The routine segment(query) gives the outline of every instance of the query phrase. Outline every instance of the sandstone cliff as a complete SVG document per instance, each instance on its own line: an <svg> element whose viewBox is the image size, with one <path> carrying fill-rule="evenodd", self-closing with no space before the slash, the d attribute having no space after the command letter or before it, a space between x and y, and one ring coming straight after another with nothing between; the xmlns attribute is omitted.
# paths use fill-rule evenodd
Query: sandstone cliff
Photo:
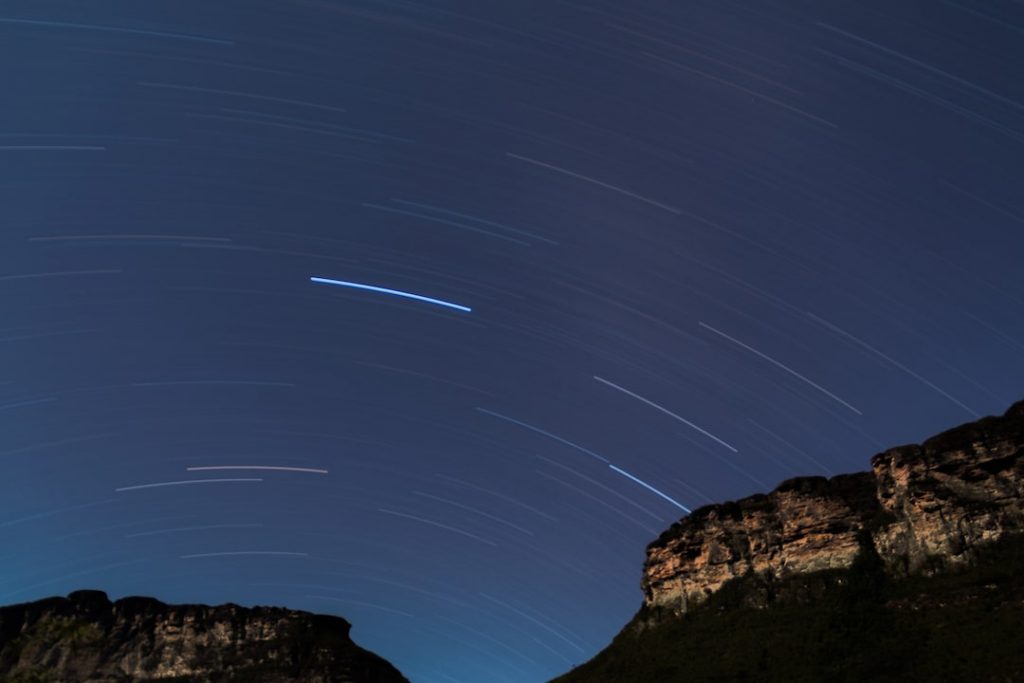
<svg viewBox="0 0 1024 683"><path fill-rule="evenodd" d="M648 547L642 583L646 606L679 613L692 609L732 579L754 574L778 580L820 570L848 568L863 550L876 552L890 575L929 574L937 570L970 563L977 547L1024 531L1024 401L1013 405L1003 417L990 417L949 430L918 445L890 449L871 459L872 471L824 479L818 476L785 481L772 493L700 508L674 525Z"/></svg>
<svg viewBox="0 0 1024 683"><path fill-rule="evenodd" d="M407 683L398 670L379 657L355 645L349 637L350 624L341 618L277 608L236 606L168 605L149 598L126 598L112 602L100 591L79 591L69 595L0 608L0 680L15 682L69 681L99 683L134 681L258 681L269 683Z"/></svg>

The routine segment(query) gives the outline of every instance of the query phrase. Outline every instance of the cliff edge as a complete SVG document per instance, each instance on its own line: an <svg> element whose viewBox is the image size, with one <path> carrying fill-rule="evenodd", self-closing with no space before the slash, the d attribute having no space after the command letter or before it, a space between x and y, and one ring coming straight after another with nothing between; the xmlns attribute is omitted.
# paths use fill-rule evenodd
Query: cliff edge
<svg viewBox="0 0 1024 683"><path fill-rule="evenodd" d="M408 683L399 671L382 658L359 647L349 638L350 623L341 618L271 607L244 608L236 605L168 605L151 598L130 597L111 602L102 591L82 590L69 595L0 608L0 681L7 683L79 682L98 683L153 681L299 683Z"/></svg>
<svg viewBox="0 0 1024 683"><path fill-rule="evenodd" d="M642 581L644 602L637 614L601 653L558 679L555 683L719 683L726 681L805 683L878 681L901 683L1024 681L1024 401L997 417L989 417L951 429L918 445L895 447L871 458L871 471L835 476L788 479L770 493L701 508L673 525L648 546Z"/></svg>
<svg viewBox="0 0 1024 683"><path fill-rule="evenodd" d="M642 582L645 605L682 613L701 603L730 580L754 573L776 580L822 570L850 568L867 543L893 575L927 574L969 564L978 546L1024 531L1024 400L1012 406L1003 416L986 418L949 430L918 445L895 447L871 458L872 471L833 477L806 477L787 480L770 493L703 507L673 525L648 547Z"/></svg>

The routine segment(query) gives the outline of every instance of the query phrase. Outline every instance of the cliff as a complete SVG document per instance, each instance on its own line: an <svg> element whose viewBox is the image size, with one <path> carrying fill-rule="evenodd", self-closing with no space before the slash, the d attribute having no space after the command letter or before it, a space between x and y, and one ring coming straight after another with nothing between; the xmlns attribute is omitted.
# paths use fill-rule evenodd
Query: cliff
<svg viewBox="0 0 1024 683"><path fill-rule="evenodd" d="M642 583L645 605L682 614L708 598L730 580L752 574L776 580L823 570L849 568L867 546L878 555L888 572L895 575L926 574L969 564L978 546L1024 531L1024 401L1013 405L1002 417L990 417L949 430L920 444L890 449L871 458L872 471L828 478L812 477L787 480L771 493L704 507L673 525L648 547Z"/></svg>
<svg viewBox="0 0 1024 683"><path fill-rule="evenodd" d="M342 618L269 607L242 608L236 605L168 605L150 598L130 597L112 602L100 591L78 591L69 595L0 608L0 681L30 683L49 681L101 683L132 681L181 681L200 682L260 681L264 683L407 683L405 678L385 660L357 646L349 637L350 624Z"/></svg>
<svg viewBox="0 0 1024 683"><path fill-rule="evenodd" d="M955 428L917 445L890 449L871 458L871 471L834 477L807 477L786 481L770 493L701 508L672 526L648 546L642 581L645 604L603 652L555 681L561 683L691 683L735 681L931 683L935 681L991 682L1024 681L1024 402L1020 402L1003 414Z"/></svg>

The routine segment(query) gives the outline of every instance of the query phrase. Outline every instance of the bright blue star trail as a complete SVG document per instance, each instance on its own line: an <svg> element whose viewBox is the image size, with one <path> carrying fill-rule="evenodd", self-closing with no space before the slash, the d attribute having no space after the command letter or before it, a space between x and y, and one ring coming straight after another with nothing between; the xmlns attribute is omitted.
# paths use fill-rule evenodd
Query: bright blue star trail
<svg viewBox="0 0 1024 683"><path fill-rule="evenodd" d="M1 602L35 599L85 588L185 602L278 605L345 616L356 642L394 662L414 683L540 683L595 655L637 611L645 546L690 509L767 490L789 477L862 471L878 450L926 437L1024 398L1024 68L1024 5L1010 0L970 3L641 0L632 1L320 0L316 2L6 0L0 19L5 105L0 111L0 517Z"/></svg>
<svg viewBox="0 0 1024 683"><path fill-rule="evenodd" d="M345 287L382 293L394 296L412 299L425 302L466 312L471 312L471 308L461 305L437 299L402 291L370 285L324 278L318 277L310 277L311 281L317 283Z"/></svg>
<svg viewBox="0 0 1024 683"><path fill-rule="evenodd" d="M624 476L669 502L687 513L691 512L690 508L683 505L671 497L644 481L614 465L609 464L609 468L618 473Z"/></svg>

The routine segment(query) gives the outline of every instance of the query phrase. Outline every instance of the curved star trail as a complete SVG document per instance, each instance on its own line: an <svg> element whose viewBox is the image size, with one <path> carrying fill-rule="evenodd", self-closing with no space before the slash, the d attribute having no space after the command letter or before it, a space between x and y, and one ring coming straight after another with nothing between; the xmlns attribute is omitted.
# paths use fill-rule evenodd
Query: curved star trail
<svg viewBox="0 0 1024 683"><path fill-rule="evenodd" d="M375 292L403 298L411 299L424 302L435 305L454 309L466 312L471 312L471 308L461 305L425 296L397 290L371 285L337 280L318 277L310 277L312 282Z"/></svg>
<svg viewBox="0 0 1024 683"><path fill-rule="evenodd" d="M329 474L327 469L285 466L261 465L222 465L220 466L201 466L187 467L186 471L206 471L229 470L261 470L291 472L322 474Z"/></svg>
<svg viewBox="0 0 1024 683"><path fill-rule="evenodd" d="M264 479L256 478L219 478L215 479L204 479L184 480L160 482L126 486L115 488L115 492L129 491L176 486L183 486L199 484L228 483L253 482L262 482Z"/></svg>
<svg viewBox="0 0 1024 683"><path fill-rule="evenodd" d="M543 682L594 655L634 613L645 546L670 524L702 505L764 491L787 477L863 470L874 452L1004 408L1024 394L1024 230L1024 72L1024 6L939 2L926 13L910 3L598 2L249 2L101 3L8 1L0 17L0 42L11 65L0 78L8 105L0 111L0 537L4 563L0 602L30 600L82 588L186 602L269 604L342 615L353 623L353 639L392 661L415 683Z"/></svg>

